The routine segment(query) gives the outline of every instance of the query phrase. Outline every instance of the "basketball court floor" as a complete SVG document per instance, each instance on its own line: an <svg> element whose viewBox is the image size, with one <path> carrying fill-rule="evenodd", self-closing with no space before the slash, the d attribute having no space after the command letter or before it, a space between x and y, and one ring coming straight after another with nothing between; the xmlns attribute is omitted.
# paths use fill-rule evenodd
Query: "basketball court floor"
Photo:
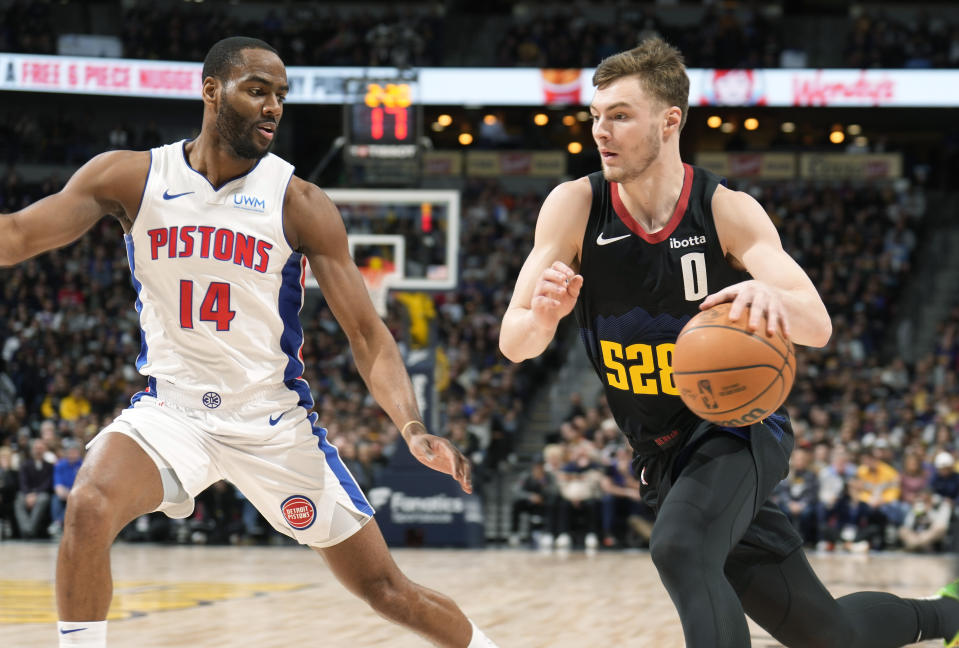
<svg viewBox="0 0 959 648"><path fill-rule="evenodd" d="M111 647L160 648L281 648L304 645L328 648L413 648L426 643L380 618L336 583L319 555L300 547L240 547L166 546L120 543L113 548L115 591L109 634ZM392 552L400 567L416 581L449 594L503 648L602 648L615 646L681 648L683 643L678 619L646 551L602 552L592 556L573 551L566 556L514 549L465 550L403 549ZM0 542L0 647L25 648L56 646L53 588L56 543ZM831 591L838 595L861 589L886 590L909 596L928 596L954 577L953 556L920 556L891 553L867 555L811 554L810 560ZM771 648L780 645L751 624L754 648ZM943 645L936 641L916 644L924 648Z"/></svg>

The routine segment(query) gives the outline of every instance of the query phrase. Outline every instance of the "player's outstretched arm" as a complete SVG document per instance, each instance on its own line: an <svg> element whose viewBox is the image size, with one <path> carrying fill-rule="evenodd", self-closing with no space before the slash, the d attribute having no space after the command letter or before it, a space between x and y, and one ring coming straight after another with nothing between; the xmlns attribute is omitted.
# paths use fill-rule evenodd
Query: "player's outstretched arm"
<svg viewBox="0 0 959 648"><path fill-rule="evenodd" d="M431 468L449 474L459 482L464 491L472 492L470 462L446 439L429 433L422 421L411 382L395 340L375 310L361 275L349 253L347 234L339 211L327 195L315 185L294 177L287 191L284 208L286 235L292 246L306 256L335 318L348 337L358 370L372 395L401 431L414 457Z"/></svg>
<svg viewBox="0 0 959 648"><path fill-rule="evenodd" d="M114 151L97 155L77 171L61 191L31 204L22 210L8 214L0 214L0 266L11 266L46 251L64 246L79 238L105 214L114 214L129 224L136 215L149 168L150 157L148 152Z"/></svg>
<svg viewBox="0 0 959 648"><path fill-rule="evenodd" d="M777 231L762 206L748 194L719 186L711 201L718 234L727 254L740 264L752 276L752 280L735 284L708 296L700 306L704 309L725 302L732 302L729 318L736 320L746 306L750 306L750 328L755 331L762 315L766 313L769 334L773 334L780 328L794 343L821 348L827 343L831 335L832 327L829 315L818 292L806 273L783 248Z"/></svg>
<svg viewBox="0 0 959 648"><path fill-rule="evenodd" d="M581 245L593 193L587 178L581 179L557 185L545 200L537 220L534 245L519 274L510 303L501 324L499 346L503 354L512 361L519 362L540 355L552 340L560 320L571 312L578 297L584 279L573 270L581 255Z"/></svg>

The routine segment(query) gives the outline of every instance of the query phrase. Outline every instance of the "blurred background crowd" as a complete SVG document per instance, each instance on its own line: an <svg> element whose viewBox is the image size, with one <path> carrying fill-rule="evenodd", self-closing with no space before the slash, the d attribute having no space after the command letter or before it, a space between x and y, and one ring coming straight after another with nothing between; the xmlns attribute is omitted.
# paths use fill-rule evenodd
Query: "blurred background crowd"
<svg viewBox="0 0 959 648"><path fill-rule="evenodd" d="M959 380L959 296L938 275L948 250L939 229L955 213L959 200L929 187L928 157L912 156L900 181L751 180L730 182L759 200L779 229L784 246L811 275L833 318L834 334L825 349L799 349L799 374L788 404L798 440L790 474L774 495L809 545L825 551L907 550L939 552L950 545L959 493ZM588 66L656 31L684 50L689 67L959 67L959 21L948 12L889 13L868 5L836 15L825 2L821 17L804 21L807 33L824 23L841 26L842 38L804 37L787 28L791 3L699 3L691 13L637 8L631 3L585 3L575 7L489 2L481 18L463 11L459 3L417 3L370 12L287 4L257 13L244 5L124 2L117 15L99 15L93 2L86 19L111 24L122 39L124 57L199 61L211 43L223 36L247 32L275 44L289 65L407 65ZM480 494L497 501L486 535L490 540L552 548L644 547L652 515L640 502L629 449L596 388L572 394L547 430L530 424L532 407L556 379L577 339L570 321L542 359L515 365L497 350L498 329L548 187L468 178L463 181L459 287L427 298L436 324L440 429L474 462ZM145 384L132 366L141 342L126 256L118 225L106 219L74 245L0 271L0 538L55 538L61 533L65 501L88 442ZM116 120L124 105L99 114L95 103L78 102L69 109L23 110L0 103L0 213L17 210L60 189L72 168L107 148L146 148L189 135L189 129L167 126L161 108ZM306 334L303 355L321 423L364 490L372 489L392 452L399 433L372 401L354 368L347 343L322 298L313 294L300 314ZM221 482L200 496L193 517L173 523L158 514L140 519L124 532L127 539L187 542L281 542L233 487ZM60 31L53 3L0 2L0 52L57 53ZM392 292L385 321L403 349L411 348L412 300ZM932 290L939 309L935 324L908 315L920 311ZM486 36L477 53L457 35L475 24ZM16 165L52 164L50 173L25 180Z"/></svg>
<svg viewBox="0 0 959 648"><path fill-rule="evenodd" d="M201 61L211 43L236 33L255 33L275 45L288 65L378 66L454 66L487 65L545 67L590 67L606 56L631 47L647 34L659 33L682 50L690 67L719 68L834 67L871 68L938 68L959 66L959 20L932 7L920 7L905 15L876 3L818 2L676 2L634 3L622 2L536 3L496 0L473 7L461 2L410 2L368 10L346 3L282 3L265 10L248 10L237 3L211 2L197 8L189 3L123 2L121 12L93 8L76 16L81 22L112 21L122 38L124 58ZM58 54L57 8L52 3L17 0L0 10L0 51L45 54ZM793 18L797 15L815 16L818 25L797 32ZM676 9L679 4L698 5L696 11ZM466 30L474 32L466 42L458 36Z"/></svg>
<svg viewBox="0 0 959 648"><path fill-rule="evenodd" d="M940 325L934 351L920 358L900 355L890 334L922 237L936 235L924 227L922 191L914 187L897 191L884 185L835 183L814 188L804 183L776 183L742 187L753 192L779 226L784 244L815 280L833 317L834 335L825 349L799 349L799 374L789 402L797 437L793 472L775 496L813 545L844 547L867 541L877 548L903 544L899 529L934 524L945 533L959 488L954 441L959 423L959 386L955 377L959 355L959 309ZM70 247L1 272L0 315L0 515L6 534L27 537L56 533L62 517L62 489L70 486L84 444L118 413L144 382L131 365L139 347L139 330L125 255L116 224L104 220L95 231ZM498 326L522 258L510 251L528 249L542 194L512 194L494 182L476 182L465 193L462 257L465 277L457 291L432 295L447 377L441 386L443 430L476 463L480 484L504 462L516 462L516 438L523 433L524 405L556 370L565 349L558 346L541 363L512 364L497 351ZM526 541L535 529L565 545L579 532L581 543L640 544L649 514L636 500L637 487L628 467L630 453L601 399L585 404L577 397L564 424L547 436L530 474L518 478L509 534L513 542ZM398 433L368 395L351 362L348 346L323 300L315 300L301 314L307 334L303 353L319 416L361 485L369 489L387 460ZM216 532L217 539L263 533L257 518L226 486L203 499L193 521L203 530L208 515L233 521ZM392 296L386 321L402 347L409 344L408 315L402 299ZM938 533L930 548L941 548L944 535ZM37 505L50 509L28 515Z"/></svg>

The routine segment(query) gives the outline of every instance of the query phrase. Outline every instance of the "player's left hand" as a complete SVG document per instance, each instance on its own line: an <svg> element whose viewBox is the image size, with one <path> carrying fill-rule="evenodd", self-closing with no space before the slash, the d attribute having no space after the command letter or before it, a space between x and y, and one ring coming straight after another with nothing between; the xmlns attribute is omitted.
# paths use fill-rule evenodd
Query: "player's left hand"
<svg viewBox="0 0 959 648"><path fill-rule="evenodd" d="M410 438L409 445L410 450L414 457L425 465L435 470L452 476L460 485L463 491L467 493L472 493L471 473L471 465L467 458L447 439L428 433L421 433Z"/></svg>
<svg viewBox="0 0 959 648"><path fill-rule="evenodd" d="M748 329L753 332L758 329L763 315L767 318L767 334L773 336L781 329L786 339L790 337L789 323L779 289L757 280L747 280L727 287L708 296L700 305L700 310L706 310L721 303L732 302L729 313L729 321L736 321L741 317L745 308L749 307Z"/></svg>

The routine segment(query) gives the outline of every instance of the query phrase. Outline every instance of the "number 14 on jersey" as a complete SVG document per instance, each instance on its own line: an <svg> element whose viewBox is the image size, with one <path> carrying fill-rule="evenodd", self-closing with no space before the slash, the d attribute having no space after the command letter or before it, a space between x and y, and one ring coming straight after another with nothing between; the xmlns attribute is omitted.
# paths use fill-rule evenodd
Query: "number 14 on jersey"
<svg viewBox="0 0 959 648"><path fill-rule="evenodd" d="M211 282L200 304L199 311L199 320L216 323L216 331L230 331L230 323L235 316L237 312L230 310L230 284L223 282ZM180 280L180 322L181 328L194 329L194 282L190 280Z"/></svg>

